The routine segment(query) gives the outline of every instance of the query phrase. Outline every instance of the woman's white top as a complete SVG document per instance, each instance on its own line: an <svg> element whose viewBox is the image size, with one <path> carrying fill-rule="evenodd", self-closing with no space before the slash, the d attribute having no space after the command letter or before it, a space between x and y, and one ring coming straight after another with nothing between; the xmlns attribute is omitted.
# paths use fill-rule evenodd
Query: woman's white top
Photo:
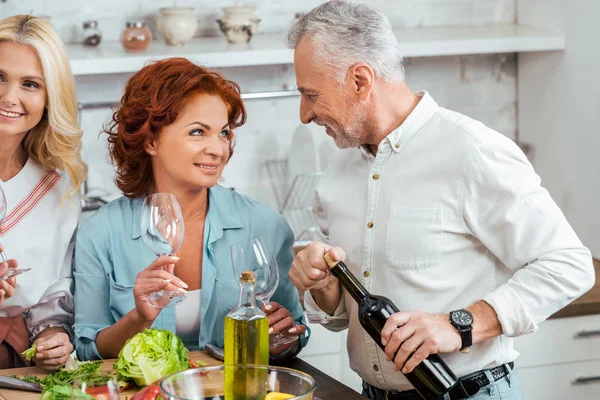
<svg viewBox="0 0 600 400"><path fill-rule="evenodd" d="M201 289L194 290L186 292L186 300L182 303L176 306L176 333L181 339L188 349L194 349L198 348L200 327L201 321L200 309Z"/></svg>
<svg viewBox="0 0 600 400"><path fill-rule="evenodd" d="M70 189L70 183L62 177L30 212L0 238L7 258L17 260L20 268L31 268L30 271L16 277L17 285L14 295L4 301L0 308L0 317L12 317L24 312L26 325L32 338L49 326L62 326L70 332L73 321L72 274L71 269L75 234L81 209L78 195L62 198ZM42 166L30 157L23 168L16 176L5 182L0 180L7 202L7 216L27 197L47 172Z"/></svg>

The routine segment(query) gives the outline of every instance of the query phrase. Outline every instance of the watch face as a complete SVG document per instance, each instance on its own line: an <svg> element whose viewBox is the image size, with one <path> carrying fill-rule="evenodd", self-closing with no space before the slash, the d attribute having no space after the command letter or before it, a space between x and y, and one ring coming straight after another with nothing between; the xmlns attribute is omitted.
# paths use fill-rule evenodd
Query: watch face
<svg viewBox="0 0 600 400"><path fill-rule="evenodd" d="M451 315L452 320L456 325L463 326L468 326L472 324L472 317L470 313L464 310L457 310L459 311L454 311Z"/></svg>

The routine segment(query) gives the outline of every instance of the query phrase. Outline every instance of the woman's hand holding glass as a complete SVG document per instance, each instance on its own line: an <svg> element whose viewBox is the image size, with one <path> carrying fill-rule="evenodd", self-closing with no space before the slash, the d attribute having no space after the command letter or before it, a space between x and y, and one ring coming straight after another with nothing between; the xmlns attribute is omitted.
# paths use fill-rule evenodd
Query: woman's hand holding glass
<svg viewBox="0 0 600 400"><path fill-rule="evenodd" d="M249 270L254 272L256 279L255 289L256 297L262 304L262 308L269 318L269 330L270 354L277 355L291 347L305 331L306 327L300 325L296 325L290 311L276 302L269 302L279 283L279 268L276 259L262 236L231 246L230 251L235 276L239 279L243 270Z"/></svg>
<svg viewBox="0 0 600 400"><path fill-rule="evenodd" d="M305 326L296 324L290 312L286 308L275 302L270 302L266 305L263 305L262 308L269 318L269 334L271 335L270 346L270 354L276 356L287 350L295 344L297 340L306 330ZM274 335L278 334L277 339Z"/></svg>
<svg viewBox="0 0 600 400"><path fill-rule="evenodd" d="M175 195L167 193L153 193L144 199L141 218L141 229L142 239L147 248L159 257L168 256L174 256L184 240L184 220L181 208ZM178 305L186 299L184 292L177 290L158 289L147 296L147 304L160 309ZM171 267L169 271L170 277L162 280L174 279L173 273L174 263L170 262ZM159 269L164 269L170 263L160 263ZM180 285L179 289L186 287Z"/></svg>
<svg viewBox="0 0 600 400"><path fill-rule="evenodd" d="M0 272L0 280L6 280L12 277L28 271L32 268L18 269L17 266L16 261L12 259L14 266ZM0 232L3 226L3 222L6 216L7 212L7 206L6 197L3 190L0 185ZM10 261L4 252L4 250L0 243L0 263L8 262L11 265Z"/></svg>
<svg viewBox="0 0 600 400"><path fill-rule="evenodd" d="M0 306L2 306L4 300L13 296L17 285L16 278L12 276L6 279L0 279ZM7 272L11 269L15 269L18 267L18 263L15 259L10 259L5 262L0 262L0 276L8 275ZM4 249L0 243L0 253Z"/></svg>
<svg viewBox="0 0 600 400"><path fill-rule="evenodd" d="M172 274L175 264L179 259L177 256L160 256L154 261L144 270L138 274L133 289L136 311L143 323L152 323L162 309L148 303L148 298L158 292L180 292L183 296L186 292L187 284Z"/></svg>

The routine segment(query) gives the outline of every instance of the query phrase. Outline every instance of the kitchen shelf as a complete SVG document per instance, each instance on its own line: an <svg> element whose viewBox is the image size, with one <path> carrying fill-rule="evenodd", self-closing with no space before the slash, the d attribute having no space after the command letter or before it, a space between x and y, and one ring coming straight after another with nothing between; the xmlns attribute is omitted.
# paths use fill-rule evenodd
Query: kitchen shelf
<svg viewBox="0 0 600 400"><path fill-rule="evenodd" d="M224 37L197 38L190 41L183 46L170 46L161 41L154 41L144 53L126 53L118 42L104 42L96 49L77 44L67 46L72 69L75 75L86 75L120 73L129 73L141 69L148 61L177 56L185 57L196 63L211 67L227 67L289 64L293 62L293 52L285 47L285 34L267 34L254 36L250 44L228 44ZM563 35L542 29L519 25L493 25L489 26L408 28L395 30L404 57L420 57L519 52L550 51L565 49L565 39Z"/></svg>

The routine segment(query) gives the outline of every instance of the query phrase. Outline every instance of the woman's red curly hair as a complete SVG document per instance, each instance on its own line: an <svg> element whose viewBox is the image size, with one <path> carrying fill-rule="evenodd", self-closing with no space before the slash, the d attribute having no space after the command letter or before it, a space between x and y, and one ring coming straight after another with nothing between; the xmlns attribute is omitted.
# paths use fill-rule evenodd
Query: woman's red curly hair
<svg viewBox="0 0 600 400"><path fill-rule="evenodd" d="M243 126L246 120L246 111L240 95L239 85L226 79L220 74L194 64L185 58L169 58L149 64L136 73L128 80L118 108L113 113L112 120L103 130L109 135L108 144L110 156L116 167L116 184L126 197L133 198L140 197L147 194L154 182L150 157L145 150L145 145L156 139L161 129L173 123L189 99L195 95L201 93L219 96L227 106L230 130ZM235 142L232 130L230 137L230 158L233 153Z"/></svg>

